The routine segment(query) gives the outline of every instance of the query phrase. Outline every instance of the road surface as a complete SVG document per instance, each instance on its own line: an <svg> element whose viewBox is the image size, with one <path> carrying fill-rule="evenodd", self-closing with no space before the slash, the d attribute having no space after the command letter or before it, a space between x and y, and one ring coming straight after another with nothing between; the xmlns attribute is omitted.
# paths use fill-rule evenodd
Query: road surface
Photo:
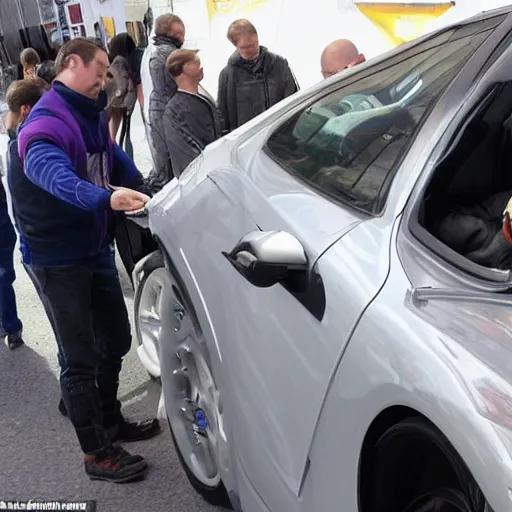
<svg viewBox="0 0 512 512"><path fill-rule="evenodd" d="M55 342L48 322L31 283L22 266L16 264L17 280L15 285L20 315L24 324L25 346L11 353L2 342L0 351L0 500L97 500L97 512L117 512L147 510L154 512L212 512L220 510L207 505L192 489L182 471L172 445L167 425L163 425L163 434L151 440L127 445L127 449L145 456L150 466L150 470L145 481L124 485L90 481L85 475L80 449L70 422L59 414L57 406L60 395ZM149 380L137 357L135 341L122 369L120 393L126 416L134 418L155 417L159 395L159 386ZM137 111L132 124L135 159L142 171L148 173L150 159L140 117ZM122 282L130 315L133 309L132 291L126 274L121 270Z"/></svg>

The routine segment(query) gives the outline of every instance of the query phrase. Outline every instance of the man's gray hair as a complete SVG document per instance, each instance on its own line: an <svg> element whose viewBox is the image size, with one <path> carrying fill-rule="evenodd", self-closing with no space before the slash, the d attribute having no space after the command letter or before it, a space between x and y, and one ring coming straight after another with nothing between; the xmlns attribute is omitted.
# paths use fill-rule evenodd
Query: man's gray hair
<svg viewBox="0 0 512 512"><path fill-rule="evenodd" d="M172 27L175 23L184 26L182 19L177 15L168 13L169 14L164 14L160 16L156 19L155 26L155 36L169 36L171 32Z"/></svg>

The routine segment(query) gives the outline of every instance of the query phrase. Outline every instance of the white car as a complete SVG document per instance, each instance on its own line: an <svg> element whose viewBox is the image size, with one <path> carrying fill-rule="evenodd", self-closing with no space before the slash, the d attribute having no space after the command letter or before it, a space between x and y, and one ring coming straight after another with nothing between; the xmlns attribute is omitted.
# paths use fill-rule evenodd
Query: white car
<svg viewBox="0 0 512 512"><path fill-rule="evenodd" d="M169 184L148 203L148 222L158 248L137 263L134 273L136 327L143 344L153 343L152 361L160 374L166 411L177 452L192 485L212 504L230 504L238 512L511 512L512 496L512 152L512 10L512 5L443 29L299 92L212 145L183 172L177 185ZM489 247L485 237L463 236L492 210ZM498 194L497 210L479 207Z"/></svg>

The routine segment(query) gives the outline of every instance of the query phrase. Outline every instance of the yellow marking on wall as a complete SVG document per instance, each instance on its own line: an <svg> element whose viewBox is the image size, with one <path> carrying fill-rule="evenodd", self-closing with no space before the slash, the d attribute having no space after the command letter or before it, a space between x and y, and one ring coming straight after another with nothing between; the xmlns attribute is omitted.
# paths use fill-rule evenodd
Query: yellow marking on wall
<svg viewBox="0 0 512 512"><path fill-rule="evenodd" d="M106 34L108 38L113 38L116 34L114 18L110 17L101 17L102 21L104 25Z"/></svg>
<svg viewBox="0 0 512 512"><path fill-rule="evenodd" d="M379 28L382 33L389 39L392 44L397 45L410 41L424 34L430 23L445 13L456 4L452 1L424 3L395 3L357 2L356 0L355 4L362 13Z"/></svg>
<svg viewBox="0 0 512 512"><path fill-rule="evenodd" d="M267 3L269 0L206 0L210 21L215 14L233 13L240 12L247 12L258 8Z"/></svg>

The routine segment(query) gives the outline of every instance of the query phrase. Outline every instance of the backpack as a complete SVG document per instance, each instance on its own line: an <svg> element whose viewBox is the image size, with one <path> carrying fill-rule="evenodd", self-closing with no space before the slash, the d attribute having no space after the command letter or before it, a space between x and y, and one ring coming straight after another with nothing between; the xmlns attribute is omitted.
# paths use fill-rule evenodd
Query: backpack
<svg viewBox="0 0 512 512"><path fill-rule="evenodd" d="M133 111L137 100L137 92L132 77L132 73L127 59L121 56L117 56L110 65L107 75L108 80L105 89L108 100L107 108L125 108L129 117Z"/></svg>

